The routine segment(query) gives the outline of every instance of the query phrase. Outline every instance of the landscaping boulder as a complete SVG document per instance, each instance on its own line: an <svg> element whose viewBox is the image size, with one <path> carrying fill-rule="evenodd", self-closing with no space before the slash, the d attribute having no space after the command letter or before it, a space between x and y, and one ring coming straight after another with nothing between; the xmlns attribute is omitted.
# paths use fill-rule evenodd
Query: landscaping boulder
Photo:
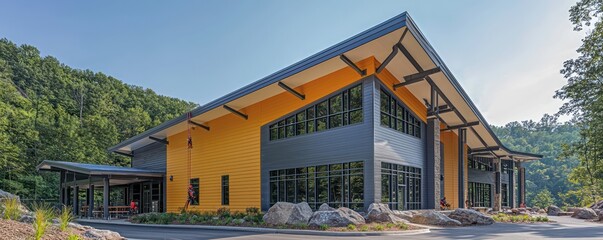
<svg viewBox="0 0 603 240"><path fill-rule="evenodd" d="M402 222L407 223L408 221L401 218L395 215L393 211L389 208L387 204L379 203L373 203L371 204L370 204L366 218L367 223L368 222L389 223L398 223Z"/></svg>
<svg viewBox="0 0 603 240"><path fill-rule="evenodd" d="M560 212L562 212L560 208L554 205L552 205L548 207L547 211L547 215L552 216L558 216Z"/></svg>
<svg viewBox="0 0 603 240"><path fill-rule="evenodd" d="M34 222L35 220L35 219L32 215L28 214L24 214L19 218L19 222L28 223L30 224Z"/></svg>
<svg viewBox="0 0 603 240"><path fill-rule="evenodd" d="M543 209L541 209L537 212L540 214L544 214L547 212Z"/></svg>
<svg viewBox="0 0 603 240"><path fill-rule="evenodd" d="M410 222L420 224L430 225L443 226L461 226L461 222L457 220L452 219L445 215L441 213L437 212L433 210L427 210L425 211L421 211L414 215L413 216L410 220Z"/></svg>
<svg viewBox="0 0 603 240"><path fill-rule="evenodd" d="M598 221L603 221L603 211L599 211L598 216Z"/></svg>
<svg viewBox="0 0 603 240"><path fill-rule="evenodd" d="M540 208L538 207L532 207L531 210L531 212L535 212L535 213L539 212Z"/></svg>
<svg viewBox="0 0 603 240"><path fill-rule="evenodd" d="M68 227L76 229L80 231L85 231L91 229L92 229L92 227L83 225L76 223L70 222L69 224L68 222Z"/></svg>
<svg viewBox="0 0 603 240"><path fill-rule="evenodd" d="M571 213L575 212L581 208L579 207L568 207L567 210L569 212L573 212Z"/></svg>
<svg viewBox="0 0 603 240"><path fill-rule="evenodd" d="M591 205L590 208L592 208L594 210L603 210L603 200L601 200Z"/></svg>
<svg viewBox="0 0 603 240"><path fill-rule="evenodd" d="M303 224L307 224L309 220L312 216L312 210L306 202L296 204L284 202L278 202L274 205L273 205L263 217L264 222L268 224L277 225L288 224L292 225Z"/></svg>
<svg viewBox="0 0 603 240"><path fill-rule="evenodd" d="M0 200L7 198L16 198L19 202L20 200L18 196L2 190L0 188Z"/></svg>
<svg viewBox="0 0 603 240"><path fill-rule="evenodd" d="M332 211L337 209L331 207L326 203L322 203L324 204L321 204L318 210L319 211Z"/></svg>
<svg viewBox="0 0 603 240"><path fill-rule="evenodd" d="M448 216L452 219L458 220L463 226L476 224L479 225L489 225L494 223L494 221L491 217L477 211L470 209L462 209L460 208L455 210Z"/></svg>
<svg viewBox="0 0 603 240"><path fill-rule="evenodd" d="M576 208L575 210L574 208L574 213L572 215L573 218L584 219L593 219L598 218L597 214L596 213L593 209L589 208Z"/></svg>
<svg viewBox="0 0 603 240"><path fill-rule="evenodd" d="M412 218L417 212L415 211L407 211L393 210L391 211L395 214L394 215L405 220L410 221Z"/></svg>
<svg viewBox="0 0 603 240"><path fill-rule="evenodd" d="M124 239L119 233L108 230L90 229L83 233L85 237L90 239L97 240L120 240Z"/></svg>
<svg viewBox="0 0 603 240"><path fill-rule="evenodd" d="M365 219L361 215L354 211L348 208L343 207L335 210L319 211L313 213L312 217L309 222L309 226L317 227L322 225L326 225L332 227L344 227L350 224L357 225L365 223Z"/></svg>

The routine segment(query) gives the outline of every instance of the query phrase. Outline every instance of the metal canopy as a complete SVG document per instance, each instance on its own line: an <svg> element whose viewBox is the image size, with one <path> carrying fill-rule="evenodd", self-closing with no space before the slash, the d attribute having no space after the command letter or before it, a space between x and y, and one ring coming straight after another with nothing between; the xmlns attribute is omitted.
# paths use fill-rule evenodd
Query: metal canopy
<svg viewBox="0 0 603 240"><path fill-rule="evenodd" d="M105 165L92 164L71 162L59 161L45 160L35 168L39 171L66 171L78 173L91 176L127 176L131 178L142 177L163 177L166 173L163 171L151 170L134 168Z"/></svg>

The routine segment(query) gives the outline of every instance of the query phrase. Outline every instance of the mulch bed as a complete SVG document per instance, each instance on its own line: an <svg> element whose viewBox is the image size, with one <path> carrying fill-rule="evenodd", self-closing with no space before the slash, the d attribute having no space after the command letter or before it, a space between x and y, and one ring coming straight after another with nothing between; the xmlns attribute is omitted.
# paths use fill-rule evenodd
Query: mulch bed
<svg viewBox="0 0 603 240"><path fill-rule="evenodd" d="M30 224L10 220L6 220L0 219L0 240L28 239L33 239L34 235L34 230L32 225ZM69 228L64 232L60 231L59 226L50 225L46 230L42 239L47 240L66 240L71 233L79 235L83 239L88 239L82 236L84 232L76 229Z"/></svg>

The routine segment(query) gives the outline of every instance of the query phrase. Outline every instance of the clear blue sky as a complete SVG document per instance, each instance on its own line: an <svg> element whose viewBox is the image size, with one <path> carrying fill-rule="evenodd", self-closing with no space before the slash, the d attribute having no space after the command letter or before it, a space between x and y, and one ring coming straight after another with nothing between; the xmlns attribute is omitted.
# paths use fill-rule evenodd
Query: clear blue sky
<svg viewBox="0 0 603 240"><path fill-rule="evenodd" d="M37 47L43 55L52 55L71 67L103 72L127 83L150 88L163 95L171 96L203 104L246 85L407 10L491 124L501 125L510 121L531 119L538 120L542 114L556 112L561 102L552 98L554 91L566 82L559 73L563 61L575 56L582 34L573 32L568 19L568 9L575 1L307 1L249 1L14 1L4 2L0 11L0 36L19 44L28 44Z"/></svg>

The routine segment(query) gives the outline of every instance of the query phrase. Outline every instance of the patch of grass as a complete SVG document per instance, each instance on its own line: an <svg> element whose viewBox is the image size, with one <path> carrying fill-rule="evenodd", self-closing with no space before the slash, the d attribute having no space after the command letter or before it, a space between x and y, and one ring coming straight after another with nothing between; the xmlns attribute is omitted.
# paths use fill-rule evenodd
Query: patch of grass
<svg viewBox="0 0 603 240"><path fill-rule="evenodd" d="M319 226L319 229L323 231L325 231L329 229L329 226L325 224L323 224Z"/></svg>
<svg viewBox="0 0 603 240"><path fill-rule="evenodd" d="M47 229L50 224L51 219L53 219L55 214L52 208L48 204L42 203L34 203L33 207L35 220L33 224L34 232L34 237L36 240L40 240L43 236Z"/></svg>
<svg viewBox="0 0 603 240"><path fill-rule="evenodd" d="M74 234L70 234L67 239L68 240L80 240L83 239L79 236Z"/></svg>
<svg viewBox="0 0 603 240"><path fill-rule="evenodd" d="M359 230L363 232L365 232L369 230L369 227L366 225L362 225L364 226L361 226Z"/></svg>
<svg viewBox="0 0 603 240"><path fill-rule="evenodd" d="M395 227L395 224L393 223L387 223L386 226L386 228L390 229Z"/></svg>
<svg viewBox="0 0 603 240"><path fill-rule="evenodd" d="M513 215L501 213L494 215L491 217L497 222L518 223L526 223L543 222L547 222L549 221L548 217L544 216L540 216L518 215Z"/></svg>
<svg viewBox="0 0 603 240"><path fill-rule="evenodd" d="M352 224L348 224L350 225L347 225L347 229L353 231L357 230L357 229L356 225Z"/></svg>
<svg viewBox="0 0 603 240"><path fill-rule="evenodd" d="M385 229L384 225L380 224L378 224L374 226L374 230L377 231L383 231Z"/></svg>
<svg viewBox="0 0 603 240"><path fill-rule="evenodd" d="M403 223L400 223L396 226L400 229L403 230L407 230L409 229L409 225L405 223L401 222Z"/></svg>
<svg viewBox="0 0 603 240"><path fill-rule="evenodd" d="M3 218L5 219L16 220L20 217L20 208L21 206L17 198L6 198L2 200L2 205L4 212Z"/></svg>
<svg viewBox="0 0 603 240"><path fill-rule="evenodd" d="M66 206L63 206L60 215L58 216L59 222L59 226L61 231L65 231L70 221L71 222L76 218L74 217L72 209Z"/></svg>

